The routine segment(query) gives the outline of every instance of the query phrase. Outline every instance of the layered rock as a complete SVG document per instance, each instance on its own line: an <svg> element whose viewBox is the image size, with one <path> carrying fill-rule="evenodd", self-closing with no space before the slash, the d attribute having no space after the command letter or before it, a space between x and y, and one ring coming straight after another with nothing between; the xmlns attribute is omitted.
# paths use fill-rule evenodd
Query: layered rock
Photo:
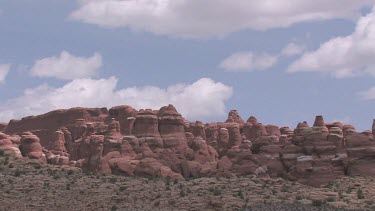
<svg viewBox="0 0 375 211"><path fill-rule="evenodd" d="M143 110L142 108L138 113L135 120L133 129L132 134L138 138L141 143L146 143L153 149L158 148L162 148L163 146L163 140L160 135L159 130L159 121L157 116L156 113L149 109Z"/></svg>
<svg viewBox="0 0 375 211"><path fill-rule="evenodd" d="M43 115L28 117L21 120L11 120L10 125L2 124L0 129L8 133L0 133L0 149L4 154L39 160L58 165L68 165L80 167L86 171L108 174L116 174L128 176L138 176L172 178L191 178L206 176L227 177L253 174L259 177L282 177L313 186L321 186L346 175L355 176L375 176L375 160L374 121L372 131L357 132L353 126L338 122L326 123L322 116L317 116L312 127L305 122L300 122L294 130L286 126L280 128L274 125L264 125L252 116L245 123L235 110L230 111L226 121L206 124L199 121L190 123L181 116L173 105L167 105L158 110L142 109L138 111L129 106L119 106L108 109L94 109L78 108L54 111Z"/></svg>
<svg viewBox="0 0 375 211"><path fill-rule="evenodd" d="M121 130L120 132L125 135L131 135L135 120L135 118L137 115L138 111L130 106L124 105L120 106L112 107L109 111L110 116L119 122L119 127Z"/></svg>
<svg viewBox="0 0 375 211"><path fill-rule="evenodd" d="M4 155L12 156L20 158L21 157L22 157L21 153L17 144L13 142L9 136L5 134L0 132L0 152Z"/></svg>
<svg viewBox="0 0 375 211"><path fill-rule="evenodd" d="M173 105L167 105L169 106L162 107L159 111L157 115L159 118L159 128L160 134L163 140L163 144L164 148L179 148L179 150L182 150L187 147L187 140L185 135L184 120L181 115L177 111Z"/></svg>
<svg viewBox="0 0 375 211"><path fill-rule="evenodd" d="M43 152L42 147L40 143L40 139L35 135L29 132L24 132L21 137L21 141L20 150L23 156L32 159L38 159L46 161L45 160L45 156Z"/></svg>
<svg viewBox="0 0 375 211"><path fill-rule="evenodd" d="M347 172L349 176L375 176L375 142L369 138L369 136L365 134L357 132L354 130L348 130L345 139L346 146L348 159L348 167Z"/></svg>
<svg viewBox="0 0 375 211"><path fill-rule="evenodd" d="M225 122L232 122L232 120L236 123L240 124L241 125L245 123L243 119L240 116L237 110L231 110L228 115L228 120Z"/></svg>

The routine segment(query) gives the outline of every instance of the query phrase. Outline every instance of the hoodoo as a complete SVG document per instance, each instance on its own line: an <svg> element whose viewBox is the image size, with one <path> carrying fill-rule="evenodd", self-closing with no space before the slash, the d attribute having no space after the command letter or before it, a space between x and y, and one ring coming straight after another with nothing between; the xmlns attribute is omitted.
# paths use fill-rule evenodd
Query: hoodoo
<svg viewBox="0 0 375 211"><path fill-rule="evenodd" d="M0 151L10 155L32 159L57 165L67 165L79 167L86 171L108 174L118 174L126 176L151 176L175 178L204 177L228 177L235 175L255 175L261 177L277 177L281 176L290 180L313 186L321 186L339 178L347 176L375 176L375 120L370 131L358 132L352 125L345 125L339 122L326 123L321 115L317 116L311 128L305 120L293 130L286 126L264 125L251 115L245 123L237 110L231 110L225 122L204 123L200 121L190 122L183 118L172 104L156 110L146 109L137 110L129 106L118 106L110 109L102 108L77 108L53 111L42 115L29 117L0 124Z"/></svg>

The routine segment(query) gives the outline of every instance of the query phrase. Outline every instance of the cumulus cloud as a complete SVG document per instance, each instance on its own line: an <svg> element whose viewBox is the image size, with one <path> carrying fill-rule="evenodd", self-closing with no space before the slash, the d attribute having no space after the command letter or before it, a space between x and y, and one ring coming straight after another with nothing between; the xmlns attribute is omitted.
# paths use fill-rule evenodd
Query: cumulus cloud
<svg viewBox="0 0 375 211"><path fill-rule="evenodd" d="M288 68L288 72L292 73L295 72L305 72L310 71L328 73L337 78L351 77L359 75L368 74L375 76L375 28L375 6L370 13L359 19L356 25L355 31L351 34L347 36L339 37L334 38L322 44L316 51L308 52L304 54Z"/></svg>
<svg viewBox="0 0 375 211"><path fill-rule="evenodd" d="M290 43L282 49L281 55L286 56L284 57L289 57L299 55L305 50L305 46L303 46L293 42Z"/></svg>
<svg viewBox="0 0 375 211"><path fill-rule="evenodd" d="M370 89L366 91L360 92L357 94L364 100L375 100L375 87L374 87L370 88Z"/></svg>
<svg viewBox="0 0 375 211"><path fill-rule="evenodd" d="M98 70L102 64L102 58L100 54L96 53L91 57L87 57L89 58L75 56L63 50L59 56L54 56L41 59L36 61L31 70L31 74L35 76L42 77L51 77L64 80L71 80L79 78L84 78L96 76Z"/></svg>
<svg viewBox="0 0 375 211"><path fill-rule="evenodd" d="M226 108L225 103L232 95L233 89L226 85L208 78L203 78L191 84L176 84L164 89L155 86L133 87L122 89L117 89L118 78L113 77L106 79L76 79L58 88L54 88L47 85L42 85L35 88L25 90L22 96L9 100L0 106L0 121L8 121L13 118L17 118L44 113L51 110L74 107L110 107L123 104L130 105L138 109L145 108L158 109L164 105L173 104L181 114L190 119L225 115Z"/></svg>
<svg viewBox="0 0 375 211"><path fill-rule="evenodd" d="M10 68L11 65L7 64L0 64L0 84L5 83L5 80L9 72Z"/></svg>
<svg viewBox="0 0 375 211"><path fill-rule="evenodd" d="M267 54L256 54L252 52L239 52L230 56L223 61L221 62L220 67L226 70L226 71L235 72L248 72L256 70L264 70L269 68L273 66L278 60L278 56L275 56Z"/></svg>
<svg viewBox="0 0 375 211"><path fill-rule="evenodd" d="M286 45L281 51L280 53L276 54L259 53L255 53L250 51L246 52L238 52L231 55L225 59L220 63L219 67L229 72L249 72L259 70L265 70L270 68L274 66L278 62L280 58L285 58L295 56L300 54L304 51L305 47L296 43L292 42Z"/></svg>
<svg viewBox="0 0 375 211"><path fill-rule="evenodd" d="M265 0L261 1L255 0L236 0L232 1L224 0L206 0L202 1L184 0L78 0L79 4L79 8L70 15L70 18L87 23L94 24L105 27L127 27L136 30L148 31L157 34L193 38L220 36L233 32L245 29L264 30L282 27L287 27L295 23L330 19L337 18L352 18L358 16L360 7L361 8L375 2L374 0L318 0L312 1L290 0Z"/></svg>

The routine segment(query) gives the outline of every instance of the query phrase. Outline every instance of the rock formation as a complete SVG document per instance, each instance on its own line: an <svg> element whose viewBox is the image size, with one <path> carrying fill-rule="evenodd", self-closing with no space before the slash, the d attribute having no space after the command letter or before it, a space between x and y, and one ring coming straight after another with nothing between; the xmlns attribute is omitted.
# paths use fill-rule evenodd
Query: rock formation
<svg viewBox="0 0 375 211"><path fill-rule="evenodd" d="M204 176L227 177L253 174L259 177L282 177L313 186L321 186L343 176L375 176L375 119L370 131L358 132L352 125L345 125L339 122L326 123L322 116L317 116L311 128L307 122L300 122L294 130L286 126L281 127L263 124L251 115L245 123L236 110L231 110L225 122L204 123L200 121L190 122L184 119L172 104L156 110L146 109L137 110L129 106L119 106L108 109L104 108L77 108L53 111L43 115L27 117L20 120L12 120L7 124L0 124L0 152L7 155L23 157L59 165L69 165L79 167L85 171L128 176L138 176L172 178L178 179Z"/></svg>

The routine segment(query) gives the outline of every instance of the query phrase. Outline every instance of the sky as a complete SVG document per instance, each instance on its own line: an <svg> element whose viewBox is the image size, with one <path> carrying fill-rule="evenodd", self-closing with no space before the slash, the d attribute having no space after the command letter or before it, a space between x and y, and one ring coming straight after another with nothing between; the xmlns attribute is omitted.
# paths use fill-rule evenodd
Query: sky
<svg viewBox="0 0 375 211"><path fill-rule="evenodd" d="M316 115L324 115L326 122L337 121L355 125L359 131L370 129L375 113L375 0L267 0L261 1L251 0L64 0L0 0L0 122L7 122L11 119L40 114L53 110L74 107L110 107L123 104L130 105L137 109L146 108L156 109L172 103L189 121L202 120L206 122L225 121L229 110L236 109L245 120L251 115L257 116L261 123L295 127L298 122L305 121L312 124Z"/></svg>

